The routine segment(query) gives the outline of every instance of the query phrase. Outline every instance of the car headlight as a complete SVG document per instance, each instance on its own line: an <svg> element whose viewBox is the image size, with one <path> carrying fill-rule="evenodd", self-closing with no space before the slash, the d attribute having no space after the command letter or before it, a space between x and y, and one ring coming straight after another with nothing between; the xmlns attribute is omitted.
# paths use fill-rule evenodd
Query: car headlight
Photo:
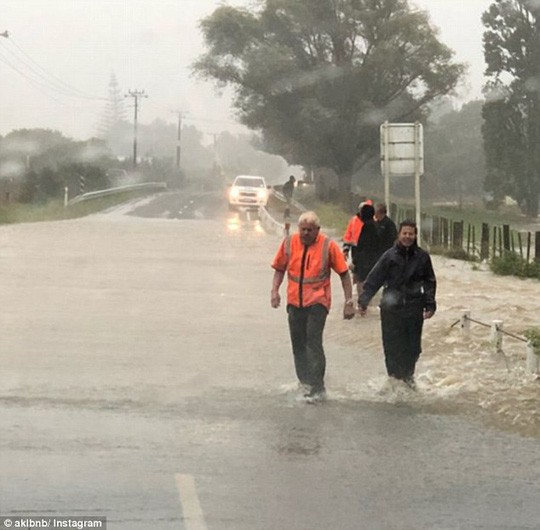
<svg viewBox="0 0 540 530"><path fill-rule="evenodd" d="M257 195L259 199L266 199L267 196L266 191L267 190L258 190Z"/></svg>
<svg viewBox="0 0 540 530"><path fill-rule="evenodd" d="M238 198L239 196L239 190L236 188L232 188L230 192L230 197L233 198Z"/></svg>

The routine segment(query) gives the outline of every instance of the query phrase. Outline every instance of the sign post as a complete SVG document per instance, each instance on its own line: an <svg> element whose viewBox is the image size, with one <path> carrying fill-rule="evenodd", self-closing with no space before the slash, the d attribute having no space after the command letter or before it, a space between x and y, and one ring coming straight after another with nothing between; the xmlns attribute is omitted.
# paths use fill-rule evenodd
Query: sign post
<svg viewBox="0 0 540 530"><path fill-rule="evenodd" d="M421 123L392 123L384 122L381 126L380 132L381 146L381 168L385 183L385 201L388 207L390 203L390 177L414 177L415 189L415 200L416 222L418 229L418 243L421 243L421 205L420 178L424 171L423 140L423 128Z"/></svg>

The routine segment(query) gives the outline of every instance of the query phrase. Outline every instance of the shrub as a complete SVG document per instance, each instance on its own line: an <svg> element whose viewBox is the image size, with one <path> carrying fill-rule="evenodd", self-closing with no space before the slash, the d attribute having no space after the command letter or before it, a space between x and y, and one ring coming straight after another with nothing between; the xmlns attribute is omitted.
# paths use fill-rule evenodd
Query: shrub
<svg viewBox="0 0 540 530"><path fill-rule="evenodd" d="M540 327L534 327L526 329L523 333L524 337L528 339L532 346L536 354L540 354Z"/></svg>
<svg viewBox="0 0 540 530"><path fill-rule="evenodd" d="M502 275L513 275L524 278L535 278L540 279L540 264L536 262L529 263L514 252L505 252L502 256L498 256L493 258L490 263L490 268L495 274Z"/></svg>

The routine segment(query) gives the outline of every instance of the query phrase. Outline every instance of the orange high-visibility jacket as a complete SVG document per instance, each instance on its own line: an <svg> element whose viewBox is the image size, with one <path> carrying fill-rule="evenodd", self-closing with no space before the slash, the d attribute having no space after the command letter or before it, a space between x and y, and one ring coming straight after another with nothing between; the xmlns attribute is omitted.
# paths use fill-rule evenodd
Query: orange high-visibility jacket
<svg viewBox="0 0 540 530"><path fill-rule="evenodd" d="M343 243L344 247L357 246L358 240L360 236L362 228L364 223L363 223L358 214L352 217L349 222L343 237ZM370 199L368 199L361 204L366 204L373 205L373 201Z"/></svg>
<svg viewBox="0 0 540 530"><path fill-rule="evenodd" d="M343 245L356 246L364 223L359 217L358 215L355 215L349 222L343 237Z"/></svg>
<svg viewBox="0 0 540 530"><path fill-rule="evenodd" d="M295 233L283 240L272 263L272 267L277 270L287 272L288 277L287 294L287 303L299 307L305 307L317 304L321 304L329 310L331 305L331 290L330 275L331 269L340 275L348 271L348 265L337 243L320 232L313 244L306 246L302 243L299 234Z"/></svg>

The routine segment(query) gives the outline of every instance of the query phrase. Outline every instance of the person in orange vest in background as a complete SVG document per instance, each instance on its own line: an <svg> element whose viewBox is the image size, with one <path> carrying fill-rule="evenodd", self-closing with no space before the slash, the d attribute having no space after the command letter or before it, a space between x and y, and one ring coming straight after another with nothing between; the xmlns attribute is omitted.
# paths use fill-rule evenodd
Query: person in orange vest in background
<svg viewBox="0 0 540 530"><path fill-rule="evenodd" d="M351 254L352 259L352 254L351 250L356 246L360 236L363 225L363 222L360 216L360 212L364 204L373 205L373 201L370 199L366 199L359 203L356 214L350 219L342 240L343 241L342 245L343 253L347 260ZM357 285L357 299L361 293L361 287L359 287L359 282L356 274L353 270L352 279L353 284Z"/></svg>
<svg viewBox="0 0 540 530"><path fill-rule="evenodd" d="M355 306L347 261L337 243L320 232L320 220L314 212L304 212L300 217L298 223L298 232L283 240L272 262L274 273L271 292L271 307L276 308L280 307L281 299L279 290L286 273L288 278L287 289L287 305L288 321L296 373L299 381L306 391L305 398L310 402L323 400L326 396L324 381L326 361L323 345L323 333L327 316L331 305L331 270L335 271L340 277L345 299L343 314L344 319L352 319L355 314Z"/></svg>

